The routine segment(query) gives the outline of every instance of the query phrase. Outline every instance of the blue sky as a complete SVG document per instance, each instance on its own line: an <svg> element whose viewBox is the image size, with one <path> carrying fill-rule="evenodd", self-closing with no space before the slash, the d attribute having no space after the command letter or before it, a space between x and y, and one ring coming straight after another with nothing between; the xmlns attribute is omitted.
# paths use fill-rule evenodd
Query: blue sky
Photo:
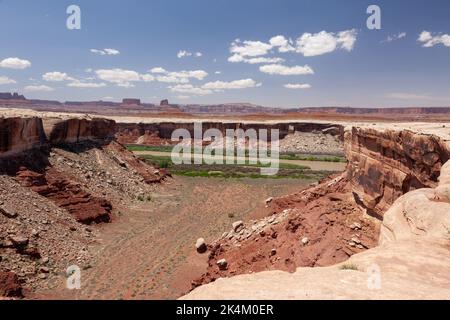
<svg viewBox="0 0 450 320"><path fill-rule="evenodd" d="M393 0L389 1L348 0L344 1L292 0L261 1L208 0L46 1L0 0L0 92L18 91L31 98L66 100L119 100L125 97L135 97L147 102L157 102L164 98L180 103L212 103L245 102L277 107L320 106L386 107L391 106L450 106L450 2L446 0L422 1ZM81 8L81 30L66 29L66 8L73 3ZM381 30L368 30L366 8L373 3L381 7Z"/></svg>

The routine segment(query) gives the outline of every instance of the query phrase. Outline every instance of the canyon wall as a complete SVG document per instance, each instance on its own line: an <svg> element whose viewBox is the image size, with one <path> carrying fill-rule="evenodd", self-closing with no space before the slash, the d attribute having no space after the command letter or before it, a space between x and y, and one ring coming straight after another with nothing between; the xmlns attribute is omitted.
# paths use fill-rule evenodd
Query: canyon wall
<svg viewBox="0 0 450 320"><path fill-rule="evenodd" d="M0 157L7 157L16 155L32 149L37 149L49 145L56 145L70 143L76 143L84 141L93 141L103 143L108 143L113 139L116 131L116 125L113 120L99 119L93 119L91 120L74 118L65 120L61 119L43 119L35 117L26 118L14 117L9 118L0 118Z"/></svg>
<svg viewBox="0 0 450 320"><path fill-rule="evenodd" d="M32 117L34 118L0 118L0 156L11 156L36 147L39 148L43 146L46 142L46 140L41 119Z"/></svg>
<svg viewBox="0 0 450 320"><path fill-rule="evenodd" d="M379 131L368 128L358 128L354 127L345 132L345 152L349 163L346 171L348 179L352 185L356 201L366 208L369 214L381 219L384 213L393 203L400 196L410 191L421 188L432 188L436 186L442 165L450 159L450 152L439 137L431 135L417 134L408 130L398 131L391 130Z"/></svg>
<svg viewBox="0 0 450 320"><path fill-rule="evenodd" d="M62 120L60 119L44 119L44 129L50 143L53 144L76 143L89 140L101 142L108 142L112 140L116 129L116 125L115 121L104 119L97 119L95 118L90 120L84 119L75 119Z"/></svg>
<svg viewBox="0 0 450 320"><path fill-rule="evenodd" d="M141 144L148 145L164 143L170 143L172 133L177 129L185 129L189 131L192 137L194 137L194 122L179 123L165 122L163 123L144 124L142 123L121 123L117 124L117 132L116 137L118 142L126 144ZM302 132L322 131L341 138L343 138L344 128L340 125L324 123L304 123L298 122L273 124L255 123L251 124L245 123L202 122L202 133L209 129L217 129L225 136L227 129L235 130L240 129L246 130L251 129L255 129L257 133L261 129L268 129L270 138L270 130L274 129L278 129L280 134L280 139L282 139L290 133L297 131Z"/></svg>

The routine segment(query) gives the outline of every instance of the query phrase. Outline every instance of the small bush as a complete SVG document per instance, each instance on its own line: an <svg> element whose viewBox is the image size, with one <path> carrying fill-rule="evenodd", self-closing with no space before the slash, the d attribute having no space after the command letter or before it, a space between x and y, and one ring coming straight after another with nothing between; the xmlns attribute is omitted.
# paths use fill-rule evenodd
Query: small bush
<svg viewBox="0 0 450 320"><path fill-rule="evenodd" d="M342 265L338 268L341 270L358 270L358 269L357 265L356 265L352 263L347 263Z"/></svg>
<svg viewBox="0 0 450 320"><path fill-rule="evenodd" d="M165 169L169 168L170 164L169 161L165 160L163 160L159 163L159 167Z"/></svg>

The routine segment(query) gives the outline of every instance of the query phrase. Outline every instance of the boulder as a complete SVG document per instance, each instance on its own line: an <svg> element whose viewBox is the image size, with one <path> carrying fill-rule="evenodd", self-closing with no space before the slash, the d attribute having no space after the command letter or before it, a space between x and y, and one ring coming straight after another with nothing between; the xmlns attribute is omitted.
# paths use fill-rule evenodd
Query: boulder
<svg viewBox="0 0 450 320"><path fill-rule="evenodd" d="M244 226L244 225L243 221L237 221L232 224L233 230L235 232L239 232Z"/></svg>
<svg viewBox="0 0 450 320"><path fill-rule="evenodd" d="M217 264L220 270L226 270L228 268L228 264L226 260L227 259L221 259L217 261Z"/></svg>
<svg viewBox="0 0 450 320"><path fill-rule="evenodd" d="M202 238L198 238L196 242L196 248L197 252L201 254L206 252L207 250L207 246L205 240Z"/></svg>

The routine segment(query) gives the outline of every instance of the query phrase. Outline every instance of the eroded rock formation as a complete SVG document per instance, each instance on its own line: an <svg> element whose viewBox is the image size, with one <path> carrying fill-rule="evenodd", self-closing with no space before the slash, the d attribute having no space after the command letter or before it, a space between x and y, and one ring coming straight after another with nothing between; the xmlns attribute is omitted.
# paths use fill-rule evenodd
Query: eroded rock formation
<svg viewBox="0 0 450 320"><path fill-rule="evenodd" d="M116 125L114 121L105 119L93 119L91 120L74 118L74 119L63 120L59 119L45 119L43 120L45 132L51 145L56 145L72 143L77 143L85 141L95 141L106 144L113 139Z"/></svg>
<svg viewBox="0 0 450 320"><path fill-rule="evenodd" d="M387 130L383 132L365 128L353 128L345 133L345 151L349 163L347 171L347 179L351 182L356 199L367 209L369 214L382 218L383 214L397 198L406 193L413 190L426 187L430 188L436 186L442 165L450 159L450 153L443 142L436 136L416 134L410 131L399 131Z"/></svg>
<svg viewBox="0 0 450 320"><path fill-rule="evenodd" d="M0 157L6 157L18 154L29 149L38 148L42 147L46 142L45 134L44 133L41 119L32 117L34 118L0 118Z"/></svg>

